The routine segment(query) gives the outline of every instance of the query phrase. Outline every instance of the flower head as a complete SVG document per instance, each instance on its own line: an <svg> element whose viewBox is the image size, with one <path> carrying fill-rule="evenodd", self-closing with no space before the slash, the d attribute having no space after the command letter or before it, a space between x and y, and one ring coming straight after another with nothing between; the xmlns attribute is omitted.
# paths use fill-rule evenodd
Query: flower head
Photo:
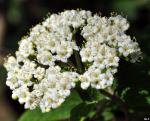
<svg viewBox="0 0 150 121"><path fill-rule="evenodd" d="M112 16L108 18L97 15L92 15L90 11L80 10L67 10L58 14L53 14L40 24L39 24L32 28L28 36L22 39L19 43L19 48L15 56L10 56L7 61L4 65L8 72L6 84L9 86L12 91L12 97L19 100L19 102L25 104L25 108L34 109L37 107L41 108L42 112L49 112L52 108L56 108L61 105L70 94L72 88L74 88L77 81L81 82L81 88L86 89L91 86L92 88L101 89L107 88L113 84L114 75L117 71L119 64L120 57L129 58L133 62L137 61L139 57L141 52L137 42L133 41L129 35L126 35L125 31L129 28L129 24L126 19L119 15L115 16ZM82 68L82 73L77 69Z"/></svg>

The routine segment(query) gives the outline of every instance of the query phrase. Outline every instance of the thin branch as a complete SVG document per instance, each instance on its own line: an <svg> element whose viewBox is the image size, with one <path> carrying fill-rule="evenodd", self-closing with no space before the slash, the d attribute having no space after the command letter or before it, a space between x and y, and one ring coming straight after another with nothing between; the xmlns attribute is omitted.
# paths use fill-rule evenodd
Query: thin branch
<svg viewBox="0 0 150 121"><path fill-rule="evenodd" d="M109 93L104 90L100 90L100 94L101 93L106 96L110 98L111 100L119 103L124 113L125 117L124 121L129 121L128 118L128 111L127 104L121 99L117 96L115 95L113 95Z"/></svg>
<svg viewBox="0 0 150 121"><path fill-rule="evenodd" d="M105 108L105 107L109 105L110 102L109 102L105 100L105 101L102 102L100 101L97 103L96 112L92 118L91 117L89 121L94 121L98 120L99 116L98 114L101 114Z"/></svg>

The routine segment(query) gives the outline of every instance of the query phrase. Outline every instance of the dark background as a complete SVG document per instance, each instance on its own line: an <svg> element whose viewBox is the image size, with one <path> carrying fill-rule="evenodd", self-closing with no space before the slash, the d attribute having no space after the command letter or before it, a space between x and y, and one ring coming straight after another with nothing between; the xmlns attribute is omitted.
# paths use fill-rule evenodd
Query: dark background
<svg viewBox="0 0 150 121"><path fill-rule="evenodd" d="M95 13L100 13L104 16L110 16L110 13L113 12L120 14L127 18L130 23L130 29L126 32L133 37L135 36L144 54L144 58L141 63L134 64L128 63L130 62L121 61L120 64L118 76L118 82L119 86L117 86L117 94L122 95L123 90L125 90L128 86L130 90L126 92L124 98L131 109L130 118L134 121L142 121L144 117L150 117L150 75L149 77L150 71L150 0L0 0L0 65L1 63L0 72L0 121L16 121L23 112L24 111L23 107L18 102L11 99L11 92L8 87L5 86L6 76L6 72L2 65L4 59L8 53L13 54L17 50L18 44L17 44L21 37L25 35L29 32L29 28L30 28L43 20L49 12L54 13L60 12L66 9L75 9L79 8L87 10L90 10ZM118 117L121 117L121 112L116 109L113 113Z"/></svg>

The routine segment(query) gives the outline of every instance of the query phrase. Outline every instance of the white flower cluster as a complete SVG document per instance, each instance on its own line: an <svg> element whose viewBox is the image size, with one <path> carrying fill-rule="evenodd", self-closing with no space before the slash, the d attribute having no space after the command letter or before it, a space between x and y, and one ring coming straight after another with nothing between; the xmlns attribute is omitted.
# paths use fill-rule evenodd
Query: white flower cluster
<svg viewBox="0 0 150 121"><path fill-rule="evenodd" d="M73 72L65 72L61 73L61 68L58 66L49 66L48 69L43 68L37 65L34 61L24 60L24 64L23 66L19 65L18 60L14 59L16 58L12 56L11 55L5 65L6 69L7 67L8 75L6 83L13 91L12 94L12 98L14 99L18 98L18 99L21 104L25 102L25 108L35 109L39 105L43 113L44 112L50 111L51 108L55 108L59 106L63 101L64 103L65 98L70 95L70 92L71 88L75 87L75 83L74 81L77 76L77 74Z"/></svg>
<svg viewBox="0 0 150 121"><path fill-rule="evenodd" d="M76 82L79 81L82 89L86 89L90 86L97 89L103 89L107 87L112 85L114 79L114 75L117 71L118 66L120 57L128 58L133 62L137 61L140 55L140 48L138 47L138 43L131 40L130 36L126 35L125 32L129 27L129 25L126 19L119 15L117 16L113 16L108 18L97 15L92 15L90 11L80 10L67 10L58 14L53 14L40 24L39 24L32 28L30 34L22 39L19 44L19 48L16 53L16 57L10 56L7 61L4 65L8 72L6 84L9 86L12 91L12 96L14 99L18 99L20 103L25 103L25 108L34 109L37 107L41 108L42 112L47 112L54 108L58 107L60 105L64 102L66 97L70 95L71 89L75 87ZM81 73L78 72L78 69L74 69L79 62L85 72ZM81 40L81 42L75 38L77 31L81 31L80 35L84 38ZM71 59L73 55L76 58L76 54L78 54L78 58L76 59Z"/></svg>

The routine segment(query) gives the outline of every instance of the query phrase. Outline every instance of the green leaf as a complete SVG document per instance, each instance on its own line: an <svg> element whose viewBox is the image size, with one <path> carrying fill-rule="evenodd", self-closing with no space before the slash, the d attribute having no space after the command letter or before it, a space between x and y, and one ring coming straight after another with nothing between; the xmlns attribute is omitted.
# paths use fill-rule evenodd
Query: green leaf
<svg viewBox="0 0 150 121"><path fill-rule="evenodd" d="M130 89L130 87L125 88L122 92L120 97L122 98L120 99L124 99L124 98L127 94L127 93Z"/></svg>
<svg viewBox="0 0 150 121"><path fill-rule="evenodd" d="M114 117L114 115L111 111L107 110L102 113L102 114L104 118L104 121L111 121Z"/></svg>
<svg viewBox="0 0 150 121"><path fill-rule="evenodd" d="M86 90L82 90L78 91L82 99L83 100L87 102L92 102L97 101L97 102L106 98L105 96L101 94L98 90L90 87L91 88L89 88Z"/></svg>
<svg viewBox="0 0 150 121"><path fill-rule="evenodd" d="M100 93L97 89L91 88L88 90L88 93L92 101L100 101L106 98L105 96Z"/></svg>
<svg viewBox="0 0 150 121"><path fill-rule="evenodd" d="M93 113L94 106L95 108L95 103L90 104L82 103L80 104L74 108L71 112L71 114L70 121L85 121L85 120L89 115L92 111Z"/></svg>
<svg viewBox="0 0 150 121"><path fill-rule="evenodd" d="M51 110L51 111L47 113L43 113L39 110L41 109L36 109L32 111L29 110L25 112L19 120L20 121L56 121L69 118L70 116L70 114L71 110L79 104L83 102L82 101L77 92L73 91L71 94L66 100L59 108Z"/></svg>

